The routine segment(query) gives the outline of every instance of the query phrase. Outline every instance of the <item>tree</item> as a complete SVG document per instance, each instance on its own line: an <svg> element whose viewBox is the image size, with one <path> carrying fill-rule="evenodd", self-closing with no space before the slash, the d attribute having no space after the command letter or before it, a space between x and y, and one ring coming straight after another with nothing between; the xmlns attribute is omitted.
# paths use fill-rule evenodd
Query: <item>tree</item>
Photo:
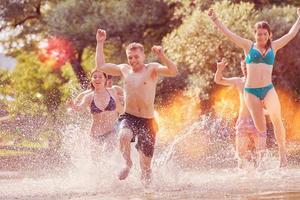
<svg viewBox="0 0 300 200"><path fill-rule="evenodd" d="M63 88L68 86L67 80L71 79L71 74L66 74L63 76L59 76L54 72L52 70L50 66L46 64L41 62L32 52L28 54L23 54L18 56L17 59L18 62L10 77L11 85L13 89L13 96L14 100L10 105L12 113L28 114L33 115L38 113L44 115L48 115L48 113L54 114L61 102L65 100L66 96Z"/></svg>
<svg viewBox="0 0 300 200"><path fill-rule="evenodd" d="M142 0L127 0L121 1L117 0L93 1L77 0L54 1L39 0L20 1L6 0L1 2L0 6L4 11L0 15L4 20L0 30L5 31L14 31L8 39L0 41L4 44L11 53L17 54L20 48L28 50L37 49L38 44L41 40L49 38L51 36L60 40L64 40L71 42L74 52L71 57L68 58L79 81L83 87L87 87L87 78L82 62L83 53L86 48L95 46L95 35L97 28L103 28L107 30L111 44L120 50L128 42L135 40L149 43L149 46L160 41L163 36L170 30L168 23L172 12L163 1L159 0L150 1ZM116 51L115 56L117 61L120 57L119 51Z"/></svg>
<svg viewBox="0 0 300 200"><path fill-rule="evenodd" d="M207 13L196 10L191 16L186 18L181 26L176 29L166 37L164 38L163 42L167 49L168 54L177 62L180 63L180 70L185 71L189 74L187 81L188 87L195 95L199 95L203 99L207 99L209 91L211 88L213 75L215 68L213 67L218 59L225 57L231 62L231 71L239 65L238 54L240 54L241 50L229 42L226 38L221 36L216 29L207 16ZM233 31L245 36L251 37L250 30L251 20L253 14L254 8L252 4L245 3L240 5L234 5L227 2L214 4L214 8L220 17L231 29ZM233 13L230 16L226 13ZM236 75L238 70L234 70Z"/></svg>
<svg viewBox="0 0 300 200"><path fill-rule="evenodd" d="M45 17L50 9L59 1L55 0L32 0L20 1L8 0L4 0L0 2L0 10L1 8L0 17L1 17L0 30L6 37L1 39L1 44L5 46L6 52L8 54L16 56L20 49L28 51L35 49L38 42L44 37L47 30L47 27L45 23Z"/></svg>
<svg viewBox="0 0 300 200"><path fill-rule="evenodd" d="M255 4L256 8L262 8L262 9L267 6L274 5L290 5L299 6L300 4L300 2L296 0L233 0L234 3L247 2L249 2Z"/></svg>
<svg viewBox="0 0 300 200"><path fill-rule="evenodd" d="M210 21L206 13L196 10L189 16L185 18L181 26L174 30L164 38L163 43L170 57L178 63L180 70L189 75L186 80L187 88L192 95L196 95L203 99L208 99L209 95L213 88L213 75L216 69L215 66L217 60L224 57L228 59L230 64L228 72L224 75L236 76L241 74L239 66L241 50L218 31ZM296 15L296 8L289 6L267 8L257 12L254 4L247 3L233 4L228 1L216 2L212 7L217 12L220 19L234 32L246 38L254 40L253 35L253 29L255 22L263 18L269 20L275 39L287 32L295 21ZM300 66L299 59L295 56L299 50L298 44L299 36L286 47L279 51L274 68L274 78L275 84L286 84L290 86L299 84L297 76L299 76L295 69ZM281 69L288 69L283 73L276 71ZM294 58L289 58L291 62L286 59L289 55ZM292 69L282 67L287 65Z"/></svg>
<svg viewBox="0 0 300 200"><path fill-rule="evenodd" d="M10 75L8 70L0 69L0 96L8 96L12 94L10 93L12 93L10 88L9 87L11 82L10 79Z"/></svg>

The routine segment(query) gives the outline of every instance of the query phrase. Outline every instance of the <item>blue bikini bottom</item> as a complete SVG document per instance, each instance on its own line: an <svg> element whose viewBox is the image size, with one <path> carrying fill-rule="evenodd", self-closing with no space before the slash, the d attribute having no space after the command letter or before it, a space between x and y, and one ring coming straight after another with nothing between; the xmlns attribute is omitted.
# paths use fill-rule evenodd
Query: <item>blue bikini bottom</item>
<svg viewBox="0 0 300 200"><path fill-rule="evenodd" d="M254 95L260 99L261 100L263 100L269 91L270 90L274 87L272 83L264 87L256 88L251 88L245 87L244 89L245 91Z"/></svg>

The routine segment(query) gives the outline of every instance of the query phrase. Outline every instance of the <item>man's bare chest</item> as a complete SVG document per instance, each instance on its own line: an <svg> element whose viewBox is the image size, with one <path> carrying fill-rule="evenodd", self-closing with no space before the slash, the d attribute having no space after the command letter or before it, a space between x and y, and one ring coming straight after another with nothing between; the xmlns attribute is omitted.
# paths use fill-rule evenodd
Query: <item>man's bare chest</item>
<svg viewBox="0 0 300 200"><path fill-rule="evenodd" d="M152 77L150 73L146 72L142 72L144 73L128 73L124 78L125 87L126 86L132 88L144 88L151 87L156 84L156 79Z"/></svg>

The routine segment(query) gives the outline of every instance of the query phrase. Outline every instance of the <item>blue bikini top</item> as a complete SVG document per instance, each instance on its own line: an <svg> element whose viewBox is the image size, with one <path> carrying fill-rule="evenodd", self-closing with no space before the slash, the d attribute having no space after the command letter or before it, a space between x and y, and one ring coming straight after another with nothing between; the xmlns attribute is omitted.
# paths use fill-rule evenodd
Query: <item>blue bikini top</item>
<svg viewBox="0 0 300 200"><path fill-rule="evenodd" d="M104 111L114 111L116 109L116 105L115 101L111 96L110 94L110 99L108 105L106 106L104 110L102 110L97 107L95 103L94 98L93 99L90 106L90 110L92 114L100 113Z"/></svg>
<svg viewBox="0 0 300 200"><path fill-rule="evenodd" d="M254 47L254 43L245 59L245 60L247 64L254 63L264 63L269 65L273 65L275 60L275 56L274 52L272 48L270 48L271 50L268 49L268 50L266 55L262 55L259 51L259 50L252 48Z"/></svg>

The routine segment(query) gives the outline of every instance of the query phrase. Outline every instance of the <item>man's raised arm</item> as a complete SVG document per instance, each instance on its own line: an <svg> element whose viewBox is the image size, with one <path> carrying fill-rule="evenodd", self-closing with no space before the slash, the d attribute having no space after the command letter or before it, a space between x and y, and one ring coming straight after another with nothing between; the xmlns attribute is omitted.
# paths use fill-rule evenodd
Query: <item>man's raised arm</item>
<svg viewBox="0 0 300 200"><path fill-rule="evenodd" d="M158 74L158 75L174 77L175 76L178 74L178 69L176 64L172 61L165 55L161 46L153 46L152 48L152 52L157 56L162 64L166 66L164 66L160 65L156 70Z"/></svg>
<svg viewBox="0 0 300 200"><path fill-rule="evenodd" d="M104 43L106 39L106 31L101 29L98 29L97 31L96 38L97 42L96 51L96 67L97 69L102 71L109 75L116 76L121 76L121 73L120 66L115 64L109 63L105 63L104 50Z"/></svg>

